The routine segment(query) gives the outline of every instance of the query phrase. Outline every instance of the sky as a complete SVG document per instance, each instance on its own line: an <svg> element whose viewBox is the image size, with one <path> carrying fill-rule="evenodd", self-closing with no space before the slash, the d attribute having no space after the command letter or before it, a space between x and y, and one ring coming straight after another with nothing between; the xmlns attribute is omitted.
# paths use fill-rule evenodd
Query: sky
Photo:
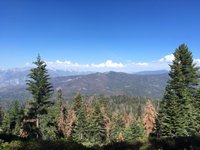
<svg viewBox="0 0 200 150"><path fill-rule="evenodd" d="M133 72L145 70L152 70L169 69L168 65L173 59L173 55L171 55L180 44L185 43L192 52L196 63L200 65L200 0L0 0L0 69L5 69L30 66L39 53L43 60L47 63L48 67L58 69L82 71L107 71L111 70L116 71Z"/></svg>

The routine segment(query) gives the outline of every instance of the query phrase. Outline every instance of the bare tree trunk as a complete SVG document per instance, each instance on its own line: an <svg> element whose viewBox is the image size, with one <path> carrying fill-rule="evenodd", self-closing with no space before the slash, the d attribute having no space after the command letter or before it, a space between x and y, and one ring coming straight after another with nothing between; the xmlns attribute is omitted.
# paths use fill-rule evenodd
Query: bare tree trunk
<svg viewBox="0 0 200 150"><path fill-rule="evenodd" d="M36 123L36 127L39 128L39 114L37 114Z"/></svg>
<svg viewBox="0 0 200 150"><path fill-rule="evenodd" d="M39 114L37 114L36 121L36 128L39 129L39 124L40 126L39 121ZM40 136L39 133L37 133L36 137L38 140Z"/></svg>

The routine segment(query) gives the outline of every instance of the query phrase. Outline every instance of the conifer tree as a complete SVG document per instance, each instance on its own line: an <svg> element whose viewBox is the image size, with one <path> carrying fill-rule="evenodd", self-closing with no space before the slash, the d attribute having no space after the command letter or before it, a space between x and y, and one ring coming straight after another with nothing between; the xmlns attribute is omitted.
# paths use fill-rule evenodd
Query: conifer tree
<svg viewBox="0 0 200 150"><path fill-rule="evenodd" d="M124 140L127 142L131 143L135 141L135 140L139 140L144 138L145 136L145 130L143 125L141 121L139 120L136 121L132 123L131 123L129 127L125 128L124 133Z"/></svg>
<svg viewBox="0 0 200 150"><path fill-rule="evenodd" d="M74 141L75 141L79 143L84 143L86 140L87 128L86 130L87 125L86 118L86 113L84 105L82 105L79 109L78 113L76 117L76 121L73 129L73 136L72 134Z"/></svg>
<svg viewBox="0 0 200 150"><path fill-rule="evenodd" d="M28 76L29 76L29 80L27 80L26 84L28 85L27 89L32 95L33 99L29 104L29 113L33 114L32 115L31 117L36 120L36 127L39 131L40 129L40 116L44 114L47 114L47 109L52 103L49 99L51 96L53 91L53 87L51 83L49 82L50 78L47 70L46 67L47 66L45 62L41 60L41 58L39 54L35 62L32 63L36 65L36 67L31 69L31 71Z"/></svg>
<svg viewBox="0 0 200 150"><path fill-rule="evenodd" d="M57 114L55 114L56 110L56 108L55 103L54 105L48 108L47 107L48 114L44 114L40 116L40 130L42 137L43 140L54 140L59 138L59 133L57 125Z"/></svg>
<svg viewBox="0 0 200 150"><path fill-rule="evenodd" d="M104 104L101 106L101 112L103 116L104 120L103 118L104 122L104 125L106 133L106 139L109 143L110 141L110 132L112 125L111 119L109 115L110 114L108 105Z"/></svg>
<svg viewBox="0 0 200 150"><path fill-rule="evenodd" d="M110 135L111 141L112 141L116 142L119 136L119 134L122 134L123 137L123 133L125 128L125 123L122 116L119 114L115 112L112 114L111 122L112 120L112 127L111 125Z"/></svg>
<svg viewBox="0 0 200 150"><path fill-rule="evenodd" d="M97 102L94 107L94 109L90 119L89 119L87 131L88 131L88 140L92 143L98 145L100 145L105 142L106 138L106 131L105 126L104 117L101 111L101 105Z"/></svg>
<svg viewBox="0 0 200 150"><path fill-rule="evenodd" d="M77 93L77 94L73 100L72 107L76 114L77 116L79 113L79 111L83 104L82 97L80 93Z"/></svg>
<svg viewBox="0 0 200 150"><path fill-rule="evenodd" d="M163 99L161 103L161 108L159 113L157 122L159 127L161 136L189 136L195 134L196 124L197 124L196 119L196 113L194 107L195 100L194 97L196 94L196 88L198 84L199 80L198 68L193 62L192 54L186 45L183 44L178 47L174 53L174 58L173 62L170 66L171 70L169 74L170 78L166 87Z"/></svg>
<svg viewBox="0 0 200 150"><path fill-rule="evenodd" d="M65 126L64 127L64 136L68 139L72 137L72 135L73 131L72 133L76 120L76 116L75 111L71 108L70 107L67 111L67 114L65 122L63 122Z"/></svg>
<svg viewBox="0 0 200 150"><path fill-rule="evenodd" d="M65 134L67 138L72 138L76 141L80 143L81 143L84 138L85 140L85 136L83 132L83 128L85 127L86 123L85 119L86 119L85 113L85 109L83 105L82 97L80 93L77 93L75 97L72 102L71 108L69 109L67 114L65 130ZM80 131L80 135L79 133Z"/></svg>
<svg viewBox="0 0 200 150"><path fill-rule="evenodd" d="M57 97L54 104L50 107L47 108L48 114L45 114L41 115L40 125L41 127L41 132L43 136L43 139L48 140L54 140L60 137L64 137L65 120L66 118L66 110L64 106L63 107L63 102L62 91L60 88L57 92Z"/></svg>
<svg viewBox="0 0 200 150"><path fill-rule="evenodd" d="M151 101L149 99L144 107L143 117L142 119L144 127L146 131L146 134L149 135L153 130L155 128L156 118L157 113Z"/></svg>
<svg viewBox="0 0 200 150"><path fill-rule="evenodd" d="M23 110L20 105L18 101L13 101L9 107L7 111L4 116L2 124L2 128L5 133L10 134L18 135L19 133L21 123L23 115Z"/></svg>
<svg viewBox="0 0 200 150"><path fill-rule="evenodd" d="M58 131L60 136L64 137L65 133L66 117L67 114L66 113L67 111L63 103L62 91L60 88L57 92L57 96L55 104L55 123L56 121Z"/></svg>

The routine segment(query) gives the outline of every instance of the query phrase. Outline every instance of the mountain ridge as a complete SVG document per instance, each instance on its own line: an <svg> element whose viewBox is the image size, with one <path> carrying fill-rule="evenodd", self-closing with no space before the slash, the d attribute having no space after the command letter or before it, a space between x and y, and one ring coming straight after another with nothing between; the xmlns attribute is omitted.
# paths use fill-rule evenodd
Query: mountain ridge
<svg viewBox="0 0 200 150"><path fill-rule="evenodd" d="M112 72L100 73L95 73L82 75L62 76L52 77L51 82L53 85L55 90L62 89L65 97L72 96L78 92L84 95L122 95L139 96L143 96L155 98L161 98L163 94L167 81L169 77L167 73L149 74L132 74L120 72L116 72L110 71ZM23 84L7 85L9 86L0 87L0 101L15 100L13 99L23 100L31 98L26 89L25 80Z"/></svg>

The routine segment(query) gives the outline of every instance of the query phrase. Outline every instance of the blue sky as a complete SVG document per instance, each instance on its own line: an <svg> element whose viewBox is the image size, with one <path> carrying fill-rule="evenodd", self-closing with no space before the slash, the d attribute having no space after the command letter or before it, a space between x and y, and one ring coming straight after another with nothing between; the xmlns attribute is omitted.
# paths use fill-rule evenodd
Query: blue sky
<svg viewBox="0 0 200 150"><path fill-rule="evenodd" d="M193 53L194 58L199 60L200 56L200 1L196 0L167 0L163 1L159 0L0 0L0 68L5 68L22 67L35 60L38 53L40 53L43 59L48 62L51 67L65 68L85 70L115 70L132 72L142 70L166 69L168 66L159 60L174 52L175 48L182 43L186 43ZM166 64L170 61L166 59Z"/></svg>

